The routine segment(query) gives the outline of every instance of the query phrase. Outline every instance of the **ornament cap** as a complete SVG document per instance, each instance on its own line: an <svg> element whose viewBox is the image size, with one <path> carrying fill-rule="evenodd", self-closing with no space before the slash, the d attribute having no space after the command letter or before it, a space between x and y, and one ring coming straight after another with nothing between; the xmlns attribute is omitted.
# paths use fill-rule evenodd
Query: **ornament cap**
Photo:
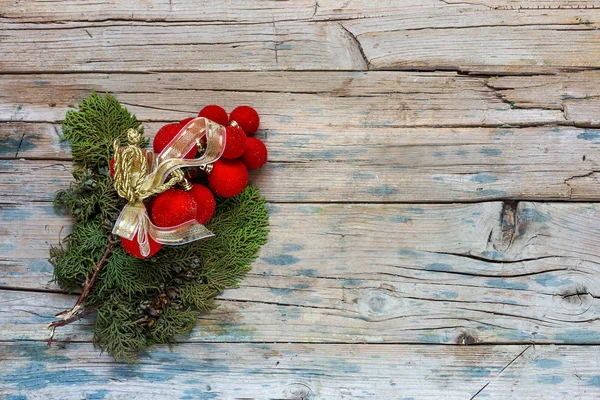
<svg viewBox="0 0 600 400"><path fill-rule="evenodd" d="M206 164L208 165L203 165L198 168L203 171L208 175L209 175L212 173L214 166L213 168L213 164Z"/></svg>
<svg viewBox="0 0 600 400"><path fill-rule="evenodd" d="M191 182L188 179L184 178L179 184L184 191L189 191L191 190L193 186Z"/></svg>

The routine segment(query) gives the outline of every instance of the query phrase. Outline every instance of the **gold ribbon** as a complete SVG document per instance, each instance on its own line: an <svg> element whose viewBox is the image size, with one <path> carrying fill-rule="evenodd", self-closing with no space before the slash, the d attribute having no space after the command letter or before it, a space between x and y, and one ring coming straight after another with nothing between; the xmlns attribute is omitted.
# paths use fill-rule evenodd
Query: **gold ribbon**
<svg viewBox="0 0 600 400"><path fill-rule="evenodd" d="M146 257L150 251L148 235L158 243L170 245L180 245L214 235L209 230L194 219L172 227L165 228L154 225L150 219L143 201L144 199L163 192L174 186L184 178L181 167L206 167L220 158L225 146L225 127L205 118L195 118L184 126L159 155L140 148L141 135L133 129L128 131L129 146L121 147L115 142L114 185L119 195L128 201L114 225L113 234L132 240L137 236L141 254ZM206 138L206 149L198 159L184 159L185 155L204 137Z"/></svg>

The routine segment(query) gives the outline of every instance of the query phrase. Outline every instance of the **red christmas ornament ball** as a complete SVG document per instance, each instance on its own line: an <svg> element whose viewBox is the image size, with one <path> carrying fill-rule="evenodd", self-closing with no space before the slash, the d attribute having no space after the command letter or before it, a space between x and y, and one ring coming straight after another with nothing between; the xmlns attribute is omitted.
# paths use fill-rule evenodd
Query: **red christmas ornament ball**
<svg viewBox="0 0 600 400"><path fill-rule="evenodd" d="M181 120L179 124L181 125L181 129L182 128L188 123L195 118L191 117L189 118L188 118Z"/></svg>
<svg viewBox="0 0 600 400"><path fill-rule="evenodd" d="M212 217L215 211L216 206L216 202L213 194L210 189L205 186L198 184L193 184L192 188L186 192L193 197L197 205L197 209L196 220L201 224L206 224Z"/></svg>
<svg viewBox="0 0 600 400"><path fill-rule="evenodd" d="M231 112L229 120L230 122L235 121L244 131L248 135L252 135L257 132L260 123L260 119L258 114L252 107L248 106L238 106Z"/></svg>
<svg viewBox="0 0 600 400"><path fill-rule="evenodd" d="M229 120L227 113L223 108L217 105L208 105L203 108L197 116L207 118L219 124L223 125L227 125Z"/></svg>
<svg viewBox="0 0 600 400"><path fill-rule="evenodd" d="M192 196L184 191L176 189L170 189L156 196L153 202L151 213L154 224L160 227L170 227L175 226L195 218L197 213L197 205Z"/></svg>
<svg viewBox="0 0 600 400"><path fill-rule="evenodd" d="M267 162L268 154L267 149L263 142L256 138L250 137L247 141L247 148L243 155L242 155L240 159L245 165L249 170L253 170L257 169L261 167Z"/></svg>
<svg viewBox="0 0 600 400"><path fill-rule="evenodd" d="M225 148L223 152L222 157L228 159L235 159L241 156L246 151L247 143L247 137L243 130L239 128L232 126L226 126L226 143Z"/></svg>
<svg viewBox="0 0 600 400"><path fill-rule="evenodd" d="M172 123L164 126L158 131L153 141L153 151L157 154L161 152L179 132L183 126L179 123ZM195 146L186 154L184 158L189 159L194 158L198 150L197 145L193 145Z"/></svg>
<svg viewBox="0 0 600 400"><path fill-rule="evenodd" d="M109 169L111 177L113 177L114 179L115 171L114 167L115 161L114 156L110 161L109 164Z"/></svg>
<svg viewBox="0 0 600 400"><path fill-rule="evenodd" d="M121 242L122 246L127 253L137 258L145 258L150 257L157 253L161 248L162 244L158 243L151 238L153 237L148 236L148 240L150 248L150 252L147 256L143 256L140 251L139 244L138 245L137 233L136 236L131 240L121 237Z"/></svg>
<svg viewBox="0 0 600 400"><path fill-rule="evenodd" d="M214 192L219 196L228 198L233 197L241 193L248 183L248 171L244 164L238 160L230 160L221 158L213 164L213 169L208 179L209 185Z"/></svg>

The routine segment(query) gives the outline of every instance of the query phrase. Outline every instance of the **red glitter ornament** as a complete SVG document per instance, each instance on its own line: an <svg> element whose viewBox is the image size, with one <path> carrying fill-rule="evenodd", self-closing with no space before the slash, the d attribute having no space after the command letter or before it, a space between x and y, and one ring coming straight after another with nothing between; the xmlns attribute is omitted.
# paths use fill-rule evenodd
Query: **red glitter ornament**
<svg viewBox="0 0 600 400"><path fill-rule="evenodd" d="M148 255L144 256L141 254L137 237L137 233L133 239L134 240L129 240L125 238L121 237L121 242L122 246L127 253L137 258L145 258L150 257L157 253L161 248L162 244L158 243L151 238L153 237L148 236L148 242L150 247L150 251Z"/></svg>
<svg viewBox="0 0 600 400"><path fill-rule="evenodd" d="M208 105L201 110L197 116L207 118L219 124L223 125L227 125L229 121L227 113L223 108L217 105Z"/></svg>
<svg viewBox="0 0 600 400"><path fill-rule="evenodd" d="M175 226L195 218L197 213L197 205L192 196L184 191L176 189L170 189L156 196L153 202L151 213L154 224L160 227L170 227Z"/></svg>
<svg viewBox="0 0 600 400"><path fill-rule="evenodd" d="M247 148L245 152L240 159L245 165L249 170L253 170L257 169L261 167L267 162L268 154L267 149L263 142L256 138L248 138L247 143Z"/></svg>
<svg viewBox="0 0 600 400"><path fill-rule="evenodd" d="M193 184L192 188L186 192L194 198L197 205L197 210L196 219L200 224L204 224L209 221L212 217L215 211L216 206L216 202L213 194L210 189L205 186L198 184Z"/></svg>
<svg viewBox="0 0 600 400"><path fill-rule="evenodd" d="M220 158L213 165L213 169L208 179L209 185L218 196L225 197L233 197L241 193L248 183L248 171L244 164L238 160L229 160Z"/></svg>
<svg viewBox="0 0 600 400"><path fill-rule="evenodd" d="M159 154L170 142L179 132L183 126L179 123L172 123L164 126L158 131L153 141L153 149L154 153ZM189 159L194 158L197 153L197 145L193 145L195 146L186 154L184 158Z"/></svg>
<svg viewBox="0 0 600 400"><path fill-rule="evenodd" d="M247 137L243 130L234 126L226 126L226 143L225 148L223 152L222 157L228 159L235 159L241 156L245 152L247 145Z"/></svg>
<svg viewBox="0 0 600 400"><path fill-rule="evenodd" d="M191 117L189 118L187 118L180 121L181 128L182 128L188 123L195 118Z"/></svg>
<svg viewBox="0 0 600 400"><path fill-rule="evenodd" d="M115 171L114 167L115 161L114 156L110 161L109 164L109 170L111 177L113 177L114 179Z"/></svg>
<svg viewBox="0 0 600 400"><path fill-rule="evenodd" d="M234 121L237 122L247 135L252 135L257 132L260 123L260 119L258 114L252 107L248 106L238 106L231 112L229 120L230 122Z"/></svg>

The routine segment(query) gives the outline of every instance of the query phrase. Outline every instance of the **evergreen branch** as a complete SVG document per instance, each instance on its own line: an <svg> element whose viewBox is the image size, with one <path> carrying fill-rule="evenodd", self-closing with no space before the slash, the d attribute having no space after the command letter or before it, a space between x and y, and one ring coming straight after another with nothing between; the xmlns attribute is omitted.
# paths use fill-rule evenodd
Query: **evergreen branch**
<svg viewBox="0 0 600 400"><path fill-rule="evenodd" d="M70 187L58 193L54 202L56 210L73 216L75 220L71 234L50 249L50 261L54 268L54 280L64 289L70 291L81 290L81 294L71 310L60 313L55 321L48 325L52 332L47 344L52 345L55 328L75 322L96 310L97 314L93 330L95 344L118 360L134 363L140 352L155 344L174 343L179 335L189 334L195 324L199 314L215 308L215 296L227 288L236 287L250 269L259 248L267 241L268 227L268 210L256 187L250 186L233 199L216 198L217 204L214 216L206 225L216 235L208 240L198 241L179 246L165 246L153 257L141 259L130 256L110 233L117 218L126 201L117 194L109 167L115 141L126 142L128 128L143 130L140 122L111 95L101 96L94 93L79 104L79 110L69 110L63 122L63 140L70 140L73 157L76 167L73 173L74 181ZM206 177L198 176L197 183L206 184Z"/></svg>

